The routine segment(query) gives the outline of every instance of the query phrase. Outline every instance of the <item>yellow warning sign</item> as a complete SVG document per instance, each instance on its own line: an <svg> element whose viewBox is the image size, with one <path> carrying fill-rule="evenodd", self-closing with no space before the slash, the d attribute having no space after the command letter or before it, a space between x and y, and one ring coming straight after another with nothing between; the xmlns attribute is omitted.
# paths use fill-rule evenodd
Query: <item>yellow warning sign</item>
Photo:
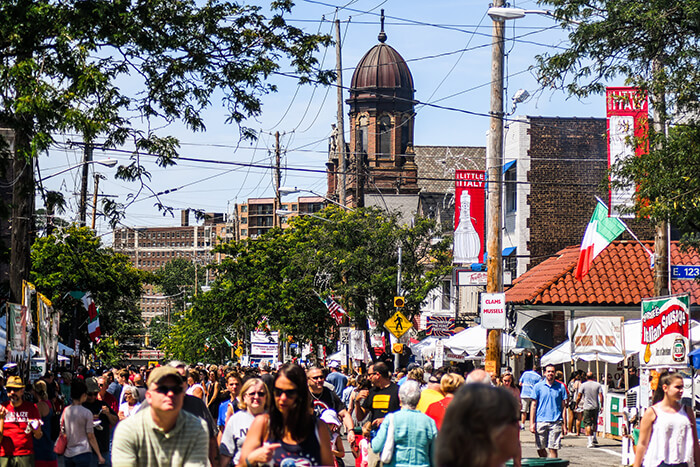
<svg viewBox="0 0 700 467"><path fill-rule="evenodd" d="M237 347L235 351L235 355L239 358L243 355L243 349L240 345L239 347Z"/></svg>
<svg viewBox="0 0 700 467"><path fill-rule="evenodd" d="M398 310L393 316L384 323L384 327L390 332L398 339L410 329L413 327L412 323Z"/></svg>

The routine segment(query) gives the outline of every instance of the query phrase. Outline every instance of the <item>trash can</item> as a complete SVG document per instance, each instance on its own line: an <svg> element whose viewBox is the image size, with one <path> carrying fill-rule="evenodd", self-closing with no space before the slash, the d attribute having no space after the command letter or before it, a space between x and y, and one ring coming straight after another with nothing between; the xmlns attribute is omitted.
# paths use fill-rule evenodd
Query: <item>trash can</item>
<svg viewBox="0 0 700 467"><path fill-rule="evenodd" d="M565 459L557 458L544 458L537 457L533 458L522 458L521 461L523 467L566 467L569 465L569 461ZM505 463L507 467L513 467L513 461L511 460Z"/></svg>

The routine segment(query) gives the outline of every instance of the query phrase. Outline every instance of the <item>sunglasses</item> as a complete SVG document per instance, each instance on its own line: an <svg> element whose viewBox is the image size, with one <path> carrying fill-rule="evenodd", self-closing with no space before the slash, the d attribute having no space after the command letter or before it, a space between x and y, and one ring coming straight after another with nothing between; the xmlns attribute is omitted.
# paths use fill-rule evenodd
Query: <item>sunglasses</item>
<svg viewBox="0 0 700 467"><path fill-rule="evenodd" d="M6 388L8 393L11 392L18 392L23 390L25 388L17 388L10 387Z"/></svg>
<svg viewBox="0 0 700 467"><path fill-rule="evenodd" d="M250 397L257 396L260 398L267 396L265 395L267 394L263 391L258 391L260 392L252 392L245 394Z"/></svg>
<svg viewBox="0 0 700 467"><path fill-rule="evenodd" d="M288 398L293 398L297 397L298 393L298 389L287 389L287 390L276 387L275 386L273 390L275 397L279 398L283 394Z"/></svg>
<svg viewBox="0 0 700 467"><path fill-rule="evenodd" d="M322 380L325 378L321 375L317 376L308 377L310 378L308 379L315 380Z"/></svg>
<svg viewBox="0 0 700 467"><path fill-rule="evenodd" d="M183 391L183 387L178 385L174 386L169 386L161 385L163 386L159 386L154 390L157 392L161 394L166 395L170 392L171 392L176 396L182 393Z"/></svg>

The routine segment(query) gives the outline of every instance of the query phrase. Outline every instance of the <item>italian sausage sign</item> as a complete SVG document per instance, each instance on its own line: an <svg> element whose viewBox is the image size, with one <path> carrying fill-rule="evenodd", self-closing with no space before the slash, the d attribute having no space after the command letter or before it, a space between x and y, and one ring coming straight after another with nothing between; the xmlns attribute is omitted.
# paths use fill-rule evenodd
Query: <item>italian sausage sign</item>
<svg viewBox="0 0 700 467"><path fill-rule="evenodd" d="M642 333L641 340L643 352L640 358L641 366L649 368L686 367L688 362L690 317L689 312L689 295L685 294L651 299L642 300Z"/></svg>

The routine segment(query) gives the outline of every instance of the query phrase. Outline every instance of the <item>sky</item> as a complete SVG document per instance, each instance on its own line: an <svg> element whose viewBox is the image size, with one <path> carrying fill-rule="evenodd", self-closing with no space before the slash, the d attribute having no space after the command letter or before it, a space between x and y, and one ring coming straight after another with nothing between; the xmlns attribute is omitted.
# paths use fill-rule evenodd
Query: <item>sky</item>
<svg viewBox="0 0 700 467"><path fill-rule="evenodd" d="M206 132L192 133L177 124L158 131L162 135L171 134L181 139L180 155L184 158L176 166L162 169L147 161L146 166L152 174L151 190L160 194L159 201L175 209L175 216L164 215L154 206L157 201L148 190L138 193L139 186L114 179L115 170L94 164L91 168L89 194L93 190L92 175L95 170L106 177L99 184L99 196L109 196L122 203L137 196L127 210L123 225L130 227L176 226L180 223L179 210L189 208L213 212L224 212L249 198L274 196L272 169L229 165L225 162L271 166L274 160L275 132L279 132L283 167L312 169L320 172L283 171L281 185L326 193L325 163L328 156L328 138L337 113L336 88L308 85L298 86L295 79L277 75L272 77L280 92L263 97L263 115L244 124L260 132L256 142L240 141L238 127L224 123L225 115L217 103L205 113ZM340 19L344 87L349 87L355 67L365 53L378 43L380 9L385 9L387 43L396 49L406 61L412 73L418 102L430 104L416 106L414 145L486 146L489 106L492 20L485 14L490 4L476 1L434 0L430 2L414 0L298 0L287 21L307 31L334 34L334 19ZM512 112L512 96L520 89L527 90L531 97L517 106L514 116L523 115L554 117L605 117L604 99L601 95L580 101L559 91L541 90L531 69L538 54L563 50L567 44L567 34L547 16L528 15L521 19L508 21L506 29L506 112ZM41 175L45 177L77 164L82 160L82 149L65 143L80 140L78 135L57 134L57 147L40 159ZM67 220L76 220L81 170L75 169L46 181L47 188L63 191L68 201ZM324 68L335 68L335 47L331 46L317 54ZM127 164L128 153L95 151L93 159L112 158ZM111 243L111 228L99 217L95 228L107 244ZM528 9L541 9L534 1L527 0L510 5ZM347 105L344 105L346 136L348 142ZM281 72L291 71L283 65Z"/></svg>

